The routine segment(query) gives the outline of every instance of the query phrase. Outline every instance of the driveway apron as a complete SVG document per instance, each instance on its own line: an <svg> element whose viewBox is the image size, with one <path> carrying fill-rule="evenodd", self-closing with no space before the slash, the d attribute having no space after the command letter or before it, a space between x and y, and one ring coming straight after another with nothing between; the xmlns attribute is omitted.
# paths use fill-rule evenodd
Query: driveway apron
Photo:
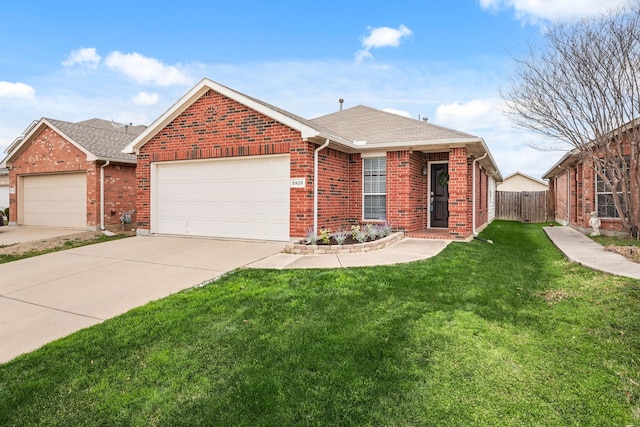
<svg viewBox="0 0 640 427"><path fill-rule="evenodd" d="M251 264L282 251L284 243L153 236L128 238L49 254L0 265L0 364L26 352L31 351L48 342L155 300L214 279L231 270Z"/></svg>

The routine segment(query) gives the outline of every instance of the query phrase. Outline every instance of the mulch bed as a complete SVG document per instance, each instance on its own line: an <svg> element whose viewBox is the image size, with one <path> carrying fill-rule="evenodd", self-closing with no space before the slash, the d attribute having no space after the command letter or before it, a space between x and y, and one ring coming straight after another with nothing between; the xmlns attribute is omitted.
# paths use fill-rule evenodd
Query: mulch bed
<svg viewBox="0 0 640 427"><path fill-rule="evenodd" d="M316 241L315 245L320 246L334 245L338 245L338 243L332 236L330 239L330 243L326 243L320 239ZM356 240L350 235L348 235L346 239L342 244L343 245L348 245L359 244L362 243ZM303 240L298 243L302 244L307 244L306 240ZM381 239L377 238L373 240L371 240L367 239L366 242L375 241L375 240L379 240Z"/></svg>
<svg viewBox="0 0 640 427"><path fill-rule="evenodd" d="M640 246L606 246L605 249L619 254L624 256L634 262L640 263Z"/></svg>

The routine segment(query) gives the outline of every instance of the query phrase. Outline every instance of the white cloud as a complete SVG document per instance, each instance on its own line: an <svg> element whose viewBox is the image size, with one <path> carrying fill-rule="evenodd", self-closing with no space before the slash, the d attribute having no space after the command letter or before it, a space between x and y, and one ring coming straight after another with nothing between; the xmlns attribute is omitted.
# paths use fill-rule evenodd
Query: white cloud
<svg viewBox="0 0 640 427"><path fill-rule="evenodd" d="M397 109L391 108L385 108L381 111L383 111L395 114L402 116L411 118L412 116L408 111L404 110Z"/></svg>
<svg viewBox="0 0 640 427"><path fill-rule="evenodd" d="M344 109L360 104L413 117L429 117L429 123L448 127L484 138L504 176L518 170L538 178L555 163L554 153L539 152L527 146L539 136L513 127L508 119L501 114L502 101L497 92L502 81L501 74L487 71L483 63L468 62L463 66L452 67L449 63L423 62L401 67L390 64L383 68L372 62L357 64L352 60L334 61L282 61L230 64L189 65L187 69L197 77L209 77L226 86L306 118L312 118L338 111L340 107L338 99L344 99ZM108 72L100 75L90 73L72 76L68 73L57 74L44 84L38 84L37 103L11 100L0 101L0 147L19 136L34 119L44 116L73 122L97 117L122 123L151 124L189 89L182 86L157 86L151 90L141 86L133 79L122 80ZM159 97L156 104L142 106L144 100L153 101L153 93Z"/></svg>
<svg viewBox="0 0 640 427"><path fill-rule="evenodd" d="M84 66L91 69L95 69L99 65L101 58L96 52L96 48L80 48L82 49L75 50L70 53L67 58L62 64L66 67L72 67L76 65Z"/></svg>
<svg viewBox="0 0 640 427"><path fill-rule="evenodd" d="M399 47L402 38L410 36L413 32L403 24L397 29L386 27L371 28L370 34L366 37L362 39L362 43L363 49L355 53L356 61L361 62L366 59L372 58L371 49L383 47Z"/></svg>
<svg viewBox="0 0 640 427"><path fill-rule="evenodd" d="M475 99L461 104L457 102L438 106L436 110L436 121L444 123L456 129L463 129L468 128L477 129L481 129L498 125L504 126L508 119L501 113L503 101L496 98L488 98L486 99Z"/></svg>
<svg viewBox="0 0 640 427"><path fill-rule="evenodd" d="M462 103L457 102L440 105L436 108L435 123L484 138L501 172L504 177L518 170L534 177L540 178L564 153L563 151L543 151L532 147L550 145L548 141L541 135L517 128L503 113L505 101L499 98L485 98L472 100Z"/></svg>
<svg viewBox="0 0 640 427"><path fill-rule="evenodd" d="M35 89L28 85L20 82L14 83L4 81L0 81L0 98L8 98L25 99L29 100L35 98Z"/></svg>
<svg viewBox="0 0 640 427"><path fill-rule="evenodd" d="M156 93L140 92L134 96L132 100L136 105L145 106L150 106L158 104L159 100L159 95Z"/></svg>
<svg viewBox="0 0 640 427"><path fill-rule="evenodd" d="M538 23L545 20L554 21L560 21L573 20L596 15L608 12L616 8L630 3L633 0L480 0L479 3L482 8L487 10L494 11L505 9L513 9L517 18L523 21L531 23Z"/></svg>
<svg viewBox="0 0 640 427"><path fill-rule="evenodd" d="M114 51L106 58L105 62L108 67L114 70L122 73L132 78L138 83L162 86L185 85L192 85L193 79L177 66L164 64L156 59L145 57L137 53L126 54L116 51Z"/></svg>

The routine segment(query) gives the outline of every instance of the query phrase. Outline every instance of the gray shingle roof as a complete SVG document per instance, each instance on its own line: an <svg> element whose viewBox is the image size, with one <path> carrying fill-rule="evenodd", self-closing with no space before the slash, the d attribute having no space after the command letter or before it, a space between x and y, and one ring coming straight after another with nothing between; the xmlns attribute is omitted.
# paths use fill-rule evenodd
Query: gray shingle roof
<svg viewBox="0 0 640 427"><path fill-rule="evenodd" d="M136 155L122 153L123 148L127 146L130 142L146 128L145 126L132 126L95 118L77 123L73 123L52 119L45 119L49 122L69 138L99 159L121 160L131 162L136 162Z"/></svg>
<svg viewBox="0 0 640 427"><path fill-rule="evenodd" d="M344 142L340 140L349 141L332 130L312 120L307 119L261 100L234 90L223 85L222 86L268 108L278 112L290 118L322 132L322 134L329 137L336 142Z"/></svg>
<svg viewBox="0 0 640 427"><path fill-rule="evenodd" d="M311 122L326 128L351 141L358 140L365 140L368 144L419 142L479 138L472 135L410 118L360 105L348 109L312 119Z"/></svg>

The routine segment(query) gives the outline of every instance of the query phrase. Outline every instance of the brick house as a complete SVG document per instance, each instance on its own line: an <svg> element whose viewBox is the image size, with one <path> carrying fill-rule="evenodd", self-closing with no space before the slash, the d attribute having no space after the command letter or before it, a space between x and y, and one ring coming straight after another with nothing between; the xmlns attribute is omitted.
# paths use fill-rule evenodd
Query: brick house
<svg viewBox="0 0 640 427"><path fill-rule="evenodd" d="M578 150L572 150L566 154L544 174L542 178L549 181L549 195L556 222L574 227L584 233L590 232L592 228L589 224L592 212L596 212L601 222L600 230L603 234L622 235L627 234L619 218L611 197L611 193L597 175L588 159L583 159Z"/></svg>
<svg viewBox="0 0 640 427"><path fill-rule="evenodd" d="M311 120L300 117L207 79L203 79L129 144L124 152L137 154L138 234L175 234L287 241L304 237L309 230L349 228L353 225L386 221L393 227L411 235L466 240L493 219L496 182L501 182L501 175L484 141L479 137L367 107L357 106Z"/></svg>
<svg viewBox="0 0 640 427"><path fill-rule="evenodd" d="M6 150L7 156L3 162L9 168L9 183L10 225L53 226L94 230L121 223L121 215L136 210L136 159L134 155L122 153L122 149L144 130L145 126L131 126L98 119L94 119L73 123L45 118L32 123L21 137L17 138Z"/></svg>

